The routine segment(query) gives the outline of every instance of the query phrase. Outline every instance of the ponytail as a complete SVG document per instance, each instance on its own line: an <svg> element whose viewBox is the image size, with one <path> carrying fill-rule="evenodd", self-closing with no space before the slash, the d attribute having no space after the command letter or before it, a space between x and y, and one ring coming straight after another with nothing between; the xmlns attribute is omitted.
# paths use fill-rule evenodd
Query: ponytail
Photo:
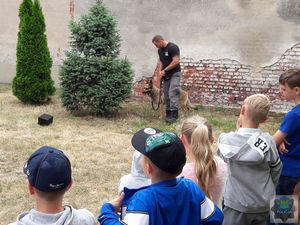
<svg viewBox="0 0 300 225"><path fill-rule="evenodd" d="M216 176L217 168L216 163L214 159L214 154L211 146L212 136L212 128L210 124L203 118L198 116L194 116L189 118L183 123L182 128L182 134L186 136L187 139L190 144L190 149L194 157L195 161L195 173L198 181L198 185L204 192L208 197L212 197L209 190L209 186L213 183Z"/></svg>

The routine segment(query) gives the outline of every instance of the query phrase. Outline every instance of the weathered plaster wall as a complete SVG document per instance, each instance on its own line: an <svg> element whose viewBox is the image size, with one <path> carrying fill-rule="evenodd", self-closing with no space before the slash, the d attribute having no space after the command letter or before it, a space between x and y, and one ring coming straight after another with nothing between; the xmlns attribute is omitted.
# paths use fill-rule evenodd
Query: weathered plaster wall
<svg viewBox="0 0 300 225"><path fill-rule="evenodd" d="M52 77L58 84L58 79L57 75L58 71L58 66L61 62L61 60L64 56L64 52L68 47L68 39L69 35L68 24L70 20L70 2L66 0L61 1L57 0L41 0L41 3L45 17L49 49L53 60ZM15 74L16 56L16 48L18 28L19 21L18 12L20 1L14 0L1 0L0 15L0 82L6 83L10 83Z"/></svg>
<svg viewBox="0 0 300 225"><path fill-rule="evenodd" d="M134 64L137 79L143 75L148 76L152 74L155 67L156 59L156 50L151 43L151 39L154 34L162 34L167 39L176 43L180 46L182 57L192 58L196 60L209 58L213 59L228 58L247 64L254 66L261 66L268 65L277 60L279 55L293 45L300 42L300 17L298 16L300 12L299 1L295 0L276 1L272 0L195 0L156 0L152 1L134 0L120 0L116 1L106 0L105 2L111 10L119 19L119 28L123 39L122 54L127 56Z"/></svg>
<svg viewBox="0 0 300 225"><path fill-rule="evenodd" d="M211 0L154 0L150 1L142 0L104 0L105 3L118 20L118 25L123 42L122 49L122 56L127 56L133 64L137 81L143 76L149 76L153 73L157 58L156 49L151 43L151 39L154 34L162 34L167 39L180 45L182 58L190 58L194 60L209 59L216 60L226 58L255 67L263 67L277 61L282 53L295 44L300 42L300 2L296 0ZM57 68L64 56L64 52L68 47L68 39L69 35L68 24L73 15L76 20L81 15L87 12L94 0L42 0L41 2L45 15L47 26L48 43L54 63L53 76L57 81ZM18 20L17 12L20 1L14 0L1 0L0 15L0 82L9 82L14 74L15 66L15 50L18 27Z"/></svg>

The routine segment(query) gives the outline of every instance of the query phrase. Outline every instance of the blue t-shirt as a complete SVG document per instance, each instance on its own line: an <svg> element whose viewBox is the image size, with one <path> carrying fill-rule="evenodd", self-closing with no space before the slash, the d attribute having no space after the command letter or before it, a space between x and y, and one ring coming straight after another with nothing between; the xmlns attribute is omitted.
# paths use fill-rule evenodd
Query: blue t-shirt
<svg viewBox="0 0 300 225"><path fill-rule="evenodd" d="M122 211L120 221L111 204L107 203L102 206L101 213L98 218L101 225L118 225L122 224L135 225L190 225L198 224L209 225L221 225L223 220L223 213L214 205L212 201L208 199L197 185L191 180L183 178L179 178L157 183L138 189L124 189L125 195L122 205Z"/></svg>
<svg viewBox="0 0 300 225"><path fill-rule="evenodd" d="M282 175L287 176L300 178L300 104L298 104L290 111L285 115L279 129L282 132L286 133L287 135L285 139L290 145L289 144L285 144L286 149L288 149L288 153L284 154L280 154L280 157L282 161L283 165Z"/></svg>

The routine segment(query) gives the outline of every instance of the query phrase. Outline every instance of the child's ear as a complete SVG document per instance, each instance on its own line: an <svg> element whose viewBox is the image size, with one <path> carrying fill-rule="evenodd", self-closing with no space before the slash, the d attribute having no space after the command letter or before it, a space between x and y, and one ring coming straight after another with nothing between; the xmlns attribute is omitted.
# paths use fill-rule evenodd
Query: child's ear
<svg viewBox="0 0 300 225"><path fill-rule="evenodd" d="M147 162L146 164L147 170L147 171L149 175L153 173L154 169L153 165L152 164Z"/></svg>
<svg viewBox="0 0 300 225"><path fill-rule="evenodd" d="M299 95L300 95L300 87L295 87L294 89L296 94Z"/></svg>
<svg viewBox="0 0 300 225"><path fill-rule="evenodd" d="M143 165L144 173L148 176L153 173L153 169L154 169L152 165L148 160L144 159L142 160L144 160Z"/></svg>
<svg viewBox="0 0 300 225"><path fill-rule="evenodd" d="M28 190L31 196L32 195L35 193L34 190L33 186L32 185L29 181L27 181L28 189Z"/></svg>
<svg viewBox="0 0 300 225"><path fill-rule="evenodd" d="M241 109L240 115L244 115L246 111L246 106L244 104Z"/></svg>
<svg viewBox="0 0 300 225"><path fill-rule="evenodd" d="M184 145L188 144L188 143L187 139L185 135L181 133L179 136L180 139Z"/></svg>
<svg viewBox="0 0 300 225"><path fill-rule="evenodd" d="M213 144L215 140L214 136L212 136L211 140L210 138L210 143Z"/></svg>
<svg viewBox="0 0 300 225"><path fill-rule="evenodd" d="M143 156L141 160L141 164L142 164L143 171L145 174L145 175L149 176L149 162L147 162L147 161L144 157L146 156Z"/></svg>
<svg viewBox="0 0 300 225"><path fill-rule="evenodd" d="M67 191L72 187L73 183L73 178L67 188Z"/></svg>

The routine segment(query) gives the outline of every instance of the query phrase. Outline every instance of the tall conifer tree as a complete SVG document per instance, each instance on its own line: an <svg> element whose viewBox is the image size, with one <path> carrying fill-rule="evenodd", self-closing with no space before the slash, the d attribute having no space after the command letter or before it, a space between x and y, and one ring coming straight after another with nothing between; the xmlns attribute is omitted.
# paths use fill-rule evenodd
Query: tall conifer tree
<svg viewBox="0 0 300 225"><path fill-rule="evenodd" d="M19 15L20 19L18 36L17 49L17 58L16 75L13 80L13 92L23 103L39 104L49 100L49 96L53 95L55 91L53 80L51 78L51 71L52 61L47 44L47 38L45 32L45 23L44 18L40 4L38 0L34 0L34 4L31 0L23 0L23 1L19 9Z"/></svg>
<svg viewBox="0 0 300 225"><path fill-rule="evenodd" d="M104 115L118 110L122 101L130 94L132 85L133 73L131 66L127 59L118 59L121 41L118 33L116 21L100 0L96 0L96 2L90 9L88 14L81 17L78 22L71 22L70 26L71 32L71 50L66 53L66 57L60 70L60 75L62 90L62 101L64 106L73 113L83 112L90 114Z"/></svg>

